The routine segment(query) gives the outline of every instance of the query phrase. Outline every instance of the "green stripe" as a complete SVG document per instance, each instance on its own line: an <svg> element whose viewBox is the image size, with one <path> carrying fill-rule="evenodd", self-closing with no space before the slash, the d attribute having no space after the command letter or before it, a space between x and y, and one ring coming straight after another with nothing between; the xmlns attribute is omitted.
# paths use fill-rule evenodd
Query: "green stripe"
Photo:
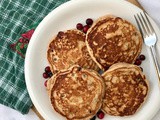
<svg viewBox="0 0 160 120"><path fill-rule="evenodd" d="M61 4L67 1L68 0L0 0L0 67L0 103L4 105L8 106L19 111L24 114L28 113L29 110L32 105L32 103L27 91L24 76L24 59L10 48L10 45L17 42L21 35L32 28L35 28L38 24L48 13Z"/></svg>

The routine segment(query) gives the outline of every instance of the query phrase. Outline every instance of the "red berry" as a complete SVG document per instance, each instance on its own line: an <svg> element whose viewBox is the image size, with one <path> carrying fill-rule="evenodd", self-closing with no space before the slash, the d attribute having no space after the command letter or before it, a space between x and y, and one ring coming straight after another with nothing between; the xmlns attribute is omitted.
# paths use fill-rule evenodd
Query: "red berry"
<svg viewBox="0 0 160 120"><path fill-rule="evenodd" d="M44 71L43 76L45 79L49 77L47 73L45 72Z"/></svg>
<svg viewBox="0 0 160 120"><path fill-rule="evenodd" d="M103 119L105 115L102 111L100 111L97 113L97 117L100 119Z"/></svg>
<svg viewBox="0 0 160 120"><path fill-rule="evenodd" d="M145 57L142 53L139 57L140 60L145 60Z"/></svg>
<svg viewBox="0 0 160 120"><path fill-rule="evenodd" d="M50 73L47 73L49 78L51 78L53 76L52 72L48 72Z"/></svg>
<svg viewBox="0 0 160 120"><path fill-rule="evenodd" d="M141 60L137 59L134 64L137 65L141 65Z"/></svg>
<svg viewBox="0 0 160 120"><path fill-rule="evenodd" d="M89 19L86 19L86 24L88 25L92 25L93 24L93 20L91 18L87 18Z"/></svg>
<svg viewBox="0 0 160 120"><path fill-rule="evenodd" d="M83 28L83 32L86 33L87 33L87 32L89 28L88 24L87 26L86 24Z"/></svg>
<svg viewBox="0 0 160 120"><path fill-rule="evenodd" d="M49 80L47 80L44 82L44 86L47 87L47 81Z"/></svg>
<svg viewBox="0 0 160 120"><path fill-rule="evenodd" d="M76 26L77 29L79 30L83 30L83 25L80 23L79 22Z"/></svg>
<svg viewBox="0 0 160 120"><path fill-rule="evenodd" d="M51 72L50 67L48 65L46 68L45 66L45 71L46 73Z"/></svg>

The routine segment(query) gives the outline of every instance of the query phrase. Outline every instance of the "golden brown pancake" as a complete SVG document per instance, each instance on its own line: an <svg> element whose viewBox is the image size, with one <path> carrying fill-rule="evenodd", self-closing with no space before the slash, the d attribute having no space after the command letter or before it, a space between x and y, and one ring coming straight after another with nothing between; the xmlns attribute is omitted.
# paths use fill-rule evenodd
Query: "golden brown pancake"
<svg viewBox="0 0 160 120"><path fill-rule="evenodd" d="M56 111L67 118L69 120L88 120L94 116L101 107L102 103L102 99L104 95L104 90L105 90L104 86L104 82L101 76L96 72L92 70L82 68L76 65L67 70L56 73L47 83L47 87L48 89L51 102L52 105L55 110Z"/></svg>
<svg viewBox="0 0 160 120"><path fill-rule="evenodd" d="M105 70L110 66L115 63L120 62L134 63L135 60L139 54L142 48L142 38L138 30L129 22L119 17L108 15L109 16L104 16L100 18L96 21L95 22L88 31L86 37L86 43L88 51L92 58L97 64L101 69Z"/></svg>
<svg viewBox="0 0 160 120"><path fill-rule="evenodd" d="M113 65L107 70L107 71L102 74L102 76L104 79L106 87L105 94L102 107L102 110L108 114L115 116L126 116L133 115L140 107L145 101L146 97L148 93L149 86L148 85L148 81L147 81L145 76L142 72L140 68L138 66L126 63L117 63Z"/></svg>
<svg viewBox="0 0 160 120"><path fill-rule="evenodd" d="M48 51L47 52L47 56L49 63L50 63L52 72L55 73L61 70L67 69L73 65L76 64L80 65L81 67L88 68L98 71L99 69L95 62L92 60L87 50L85 43L85 34L78 30L68 30L64 32L62 31L61 31L56 35L49 45Z"/></svg>

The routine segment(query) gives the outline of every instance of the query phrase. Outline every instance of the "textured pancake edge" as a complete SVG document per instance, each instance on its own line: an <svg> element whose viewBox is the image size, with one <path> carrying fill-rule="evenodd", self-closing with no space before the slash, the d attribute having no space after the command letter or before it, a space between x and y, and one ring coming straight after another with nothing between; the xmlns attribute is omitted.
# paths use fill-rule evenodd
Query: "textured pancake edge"
<svg viewBox="0 0 160 120"><path fill-rule="evenodd" d="M88 35L94 26L100 21L106 19L115 18L119 16L116 16L109 14L107 15L102 16L95 20L91 27L89 28L86 34L86 40L85 40L88 51L90 55L93 60L97 65L100 69L105 70L101 64L97 61L93 54L93 50L91 49L87 40L88 39ZM141 39L139 51L137 51L137 57L136 55L133 61L134 64L134 62L140 53L141 53L143 41L142 38L142 36L139 31L132 23L127 20L124 19L120 17L122 19L126 21L133 26L136 30L136 31L139 35L138 34L139 38L140 39Z"/></svg>
<svg viewBox="0 0 160 120"><path fill-rule="evenodd" d="M135 65L123 62L118 62L120 63L116 63L112 65L109 69L102 74L102 77L106 75L104 74L106 74L115 70L119 68L125 68L123 67L127 68L136 67L138 69L139 69L140 72L139 72L144 79L143 79L147 85L148 91L147 90L147 94L144 99L144 100L140 105L133 115L134 115L141 109L144 104L145 104L150 92L149 82L148 78L147 80L146 78L142 71L141 72L141 68ZM109 114L104 111L106 110L101 109L104 113ZM119 116L117 115L111 115L114 116ZM128 115L123 115L125 116L120 116L123 117ZM130 115L128 116L133 116L131 115Z"/></svg>
<svg viewBox="0 0 160 120"><path fill-rule="evenodd" d="M92 29L98 22L107 18L114 17L115 17L115 16L108 14L109 15L102 16L95 20L92 25L88 30L86 34L86 40L85 40L88 51L90 55L93 60L97 65L100 69L104 70L103 66L97 61L93 54L93 50L89 47L89 44L87 40L88 39L88 35Z"/></svg>
<svg viewBox="0 0 160 120"><path fill-rule="evenodd" d="M57 33L57 34L53 36L53 37L50 41L47 48L47 59L49 63L50 67L50 68L53 74L54 69L52 65L52 61L48 58L50 58L48 52L48 51L50 47L49 46L52 42L57 36L58 32ZM76 29L70 29L62 31L65 33L68 31L74 31L80 34L85 35L84 33ZM66 70L68 70L66 69L68 68L64 69L61 71Z"/></svg>
<svg viewBox="0 0 160 120"><path fill-rule="evenodd" d="M84 72L87 72L87 74L89 70L90 73L89 74L93 75L95 77L99 80L101 80L102 86L104 89L102 89L102 100L101 100L99 108L97 109L95 115L89 116L85 118L75 119L70 119L60 113L52 106L52 108L58 113L64 117L68 120L88 120L95 116L97 112L98 112L101 107L103 102L103 98L105 94L105 85L104 80L100 74L99 74L94 70L90 69L82 68ZM51 103L51 96L52 92L51 91L54 85L55 81L57 77L57 76L62 75L68 73L70 73L74 67L81 67L78 65L73 65L73 66L66 70L62 70L52 76L47 82L47 92L50 99L49 99ZM52 103L50 104L52 105Z"/></svg>

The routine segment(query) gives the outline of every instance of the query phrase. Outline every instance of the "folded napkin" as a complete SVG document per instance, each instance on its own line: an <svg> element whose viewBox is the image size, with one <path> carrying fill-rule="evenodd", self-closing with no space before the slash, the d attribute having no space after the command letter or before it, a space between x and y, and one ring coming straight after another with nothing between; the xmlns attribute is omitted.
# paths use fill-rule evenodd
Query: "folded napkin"
<svg viewBox="0 0 160 120"><path fill-rule="evenodd" d="M0 0L0 103L7 106L19 111L23 114L27 114L29 110L32 105L32 103L27 91L25 82L24 73L24 61L26 49L31 36L37 23L43 19L48 13L56 7L63 3L67 1L68 0Z"/></svg>

